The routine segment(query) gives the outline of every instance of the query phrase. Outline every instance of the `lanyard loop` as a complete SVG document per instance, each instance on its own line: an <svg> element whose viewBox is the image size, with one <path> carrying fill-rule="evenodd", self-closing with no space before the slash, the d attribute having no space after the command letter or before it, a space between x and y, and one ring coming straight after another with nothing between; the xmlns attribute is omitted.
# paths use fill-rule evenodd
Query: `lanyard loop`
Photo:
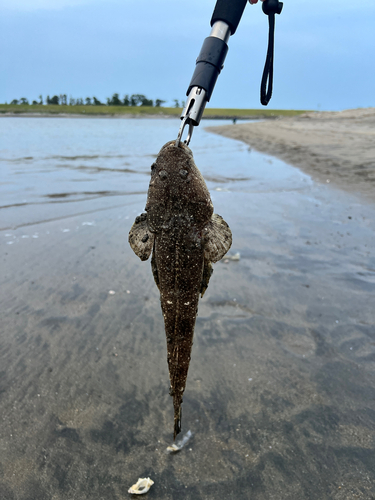
<svg viewBox="0 0 375 500"><path fill-rule="evenodd" d="M275 13L280 14L283 6L283 3L276 0L264 0L262 8L263 12L268 15L269 27L268 46L266 60L261 83L260 96L261 104L266 106L269 102L272 96L273 82L273 69L274 45ZM266 87L268 82L268 88Z"/></svg>

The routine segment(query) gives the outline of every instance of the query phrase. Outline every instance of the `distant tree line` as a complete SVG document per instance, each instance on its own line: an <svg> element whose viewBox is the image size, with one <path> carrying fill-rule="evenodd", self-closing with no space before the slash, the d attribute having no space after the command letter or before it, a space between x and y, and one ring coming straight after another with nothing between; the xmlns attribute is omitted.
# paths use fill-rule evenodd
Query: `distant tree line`
<svg viewBox="0 0 375 500"><path fill-rule="evenodd" d="M125 95L122 100L118 93L114 93L111 98L107 98L105 103L102 102L95 97L77 98L69 97L69 101L66 94L54 95L51 99L48 94L44 102L42 95L39 96L39 101L33 100L30 104L27 98L16 99L12 100L10 104L15 105L59 105L82 106L142 106L160 107L167 101L159 99L153 100L148 98L142 94ZM178 100L174 98L174 107L179 108L180 104ZM181 106L184 107L184 102L181 102Z"/></svg>

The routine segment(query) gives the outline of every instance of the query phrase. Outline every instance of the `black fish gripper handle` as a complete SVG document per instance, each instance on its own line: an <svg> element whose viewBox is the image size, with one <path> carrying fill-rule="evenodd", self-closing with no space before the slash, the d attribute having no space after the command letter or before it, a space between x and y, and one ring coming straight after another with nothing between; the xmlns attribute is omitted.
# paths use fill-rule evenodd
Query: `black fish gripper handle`
<svg viewBox="0 0 375 500"><path fill-rule="evenodd" d="M235 33L238 26L247 3L247 0L217 0L213 14L211 20L211 27L218 21L223 21L228 25L232 35Z"/></svg>

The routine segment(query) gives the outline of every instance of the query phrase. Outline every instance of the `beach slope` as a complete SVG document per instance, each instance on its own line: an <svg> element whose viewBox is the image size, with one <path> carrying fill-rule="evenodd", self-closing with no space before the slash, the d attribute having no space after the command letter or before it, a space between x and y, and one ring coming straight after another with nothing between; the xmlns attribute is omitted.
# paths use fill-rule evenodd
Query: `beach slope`
<svg viewBox="0 0 375 500"><path fill-rule="evenodd" d="M258 122L209 128L208 130L234 139L240 140L252 146L256 150L273 155L299 168L308 174L315 180L326 183L333 183L343 189L358 192L375 201L375 108L367 108L337 112L306 113L295 117L286 117Z"/></svg>

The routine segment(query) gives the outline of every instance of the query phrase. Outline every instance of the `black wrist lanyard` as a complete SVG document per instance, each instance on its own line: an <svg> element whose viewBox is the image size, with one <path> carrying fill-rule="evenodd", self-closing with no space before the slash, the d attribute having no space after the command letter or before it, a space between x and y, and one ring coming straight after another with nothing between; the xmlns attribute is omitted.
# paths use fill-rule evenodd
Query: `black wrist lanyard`
<svg viewBox="0 0 375 500"><path fill-rule="evenodd" d="M263 12L268 16L269 26L268 46L266 60L261 83L260 96L261 104L266 106L270 100L272 95L273 81L273 68L274 46L275 13L280 14L283 6L283 3L276 0L264 0L262 7ZM267 81L268 83L268 89L267 86Z"/></svg>

